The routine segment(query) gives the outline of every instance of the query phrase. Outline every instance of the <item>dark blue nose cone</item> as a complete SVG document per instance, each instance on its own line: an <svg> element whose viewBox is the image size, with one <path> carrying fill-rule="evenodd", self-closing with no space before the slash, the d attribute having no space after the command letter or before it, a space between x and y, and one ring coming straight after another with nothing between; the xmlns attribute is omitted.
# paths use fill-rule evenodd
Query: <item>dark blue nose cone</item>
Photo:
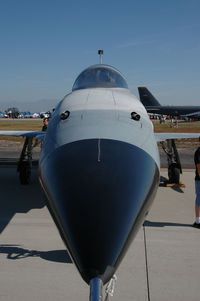
<svg viewBox="0 0 200 301"><path fill-rule="evenodd" d="M138 147L120 141L101 139L91 139L74 142L63 146L59 148L41 163L41 180L49 200L49 209L64 241L74 261L84 280L88 283L92 278L100 277L105 284L108 281L115 271L143 220L153 199L159 182L159 172L154 160L148 154Z"/></svg>

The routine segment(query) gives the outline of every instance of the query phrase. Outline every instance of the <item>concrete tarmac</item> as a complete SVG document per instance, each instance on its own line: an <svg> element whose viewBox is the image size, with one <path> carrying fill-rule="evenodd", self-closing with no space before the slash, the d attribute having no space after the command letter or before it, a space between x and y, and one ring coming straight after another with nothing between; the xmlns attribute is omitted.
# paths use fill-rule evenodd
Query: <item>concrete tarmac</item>
<svg viewBox="0 0 200 301"><path fill-rule="evenodd" d="M84 301L89 301L89 288L83 281L75 267L71 262L64 245L52 220L45 205L45 197L41 191L37 178L37 169L34 170L31 186L20 186L15 168L4 168L0 167L0 193L1 197L0 208L0 301L36 301L40 300L57 301L66 300L75 301L79 300ZM150 296L150 301L167 301L171 300L182 301L199 301L200 263L199 257L200 243L200 230L190 227L194 220L194 172L184 172L181 180L187 187L183 189L174 189L160 186L153 205L145 223ZM147 293L147 287L144 246L144 231L141 227L127 254L116 273L118 278L114 294L113 301L143 301L148 300ZM162 171L162 181L167 175L166 171Z"/></svg>
<svg viewBox="0 0 200 301"><path fill-rule="evenodd" d="M178 150L182 167L183 168L191 169L195 167L194 162L194 153L196 149L190 148L183 148ZM14 159L18 162L22 148L22 146L20 147L1 147L0 145L0 166L5 159L6 157L7 161L10 159ZM161 168L167 168L168 164L167 161L167 157L163 150L161 148L159 149L160 155ZM38 160L40 155L40 147L35 147L33 150L33 158L34 160Z"/></svg>

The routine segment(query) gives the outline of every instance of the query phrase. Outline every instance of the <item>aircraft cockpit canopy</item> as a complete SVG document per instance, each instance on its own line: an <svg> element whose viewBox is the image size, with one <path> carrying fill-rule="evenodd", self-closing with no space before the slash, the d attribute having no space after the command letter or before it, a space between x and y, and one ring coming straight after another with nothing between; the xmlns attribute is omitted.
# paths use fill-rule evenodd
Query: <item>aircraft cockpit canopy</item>
<svg viewBox="0 0 200 301"><path fill-rule="evenodd" d="M84 70L77 78L73 86L72 91L81 89L94 88L123 88L128 89L128 86L126 81L122 74L116 69L110 66L106 65L94 65Z"/></svg>

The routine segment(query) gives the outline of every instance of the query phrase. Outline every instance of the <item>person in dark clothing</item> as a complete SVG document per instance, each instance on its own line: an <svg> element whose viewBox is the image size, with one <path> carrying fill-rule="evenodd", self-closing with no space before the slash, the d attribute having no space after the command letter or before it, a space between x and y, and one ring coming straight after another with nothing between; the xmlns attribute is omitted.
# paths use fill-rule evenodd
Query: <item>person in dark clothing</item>
<svg viewBox="0 0 200 301"><path fill-rule="evenodd" d="M49 118L44 118L43 120L43 124L42 131L46 131L48 126ZM38 142L40 141L36 139L34 144L33 147L35 147L39 145L42 146L42 142Z"/></svg>
<svg viewBox="0 0 200 301"><path fill-rule="evenodd" d="M49 119L48 118L44 118L43 120L43 124L42 131L46 131L48 126Z"/></svg>
<svg viewBox="0 0 200 301"><path fill-rule="evenodd" d="M196 194L195 207L195 211L196 219L193 225L193 227L198 228L200 229L200 147L198 147L194 155L194 160L196 169L195 176L195 188ZM200 137L199 140L200 142Z"/></svg>

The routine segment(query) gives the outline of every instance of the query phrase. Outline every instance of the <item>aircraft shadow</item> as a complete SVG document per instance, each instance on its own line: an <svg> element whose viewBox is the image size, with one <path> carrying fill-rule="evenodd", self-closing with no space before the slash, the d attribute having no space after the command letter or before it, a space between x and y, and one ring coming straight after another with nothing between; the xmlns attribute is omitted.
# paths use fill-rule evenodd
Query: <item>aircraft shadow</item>
<svg viewBox="0 0 200 301"><path fill-rule="evenodd" d="M192 227L192 224L183 224L179 223L163 222L154 222L146 220L144 223L144 226L147 227L163 227L167 226L174 227Z"/></svg>
<svg viewBox="0 0 200 301"><path fill-rule="evenodd" d="M62 263L72 263L71 259L67 251L65 250L60 250L44 251L30 250L19 247L21 246L15 245L10 245L4 244L6 245L0 245L0 254L7 254L7 259L13 260L24 259L22 258L33 257L39 257L45 260L50 261Z"/></svg>
<svg viewBox="0 0 200 301"><path fill-rule="evenodd" d="M16 213L27 213L29 210L42 208L46 205L45 198L39 183L38 178L38 169L33 167L32 172L32 183L29 185L21 185L19 182L17 170L13 168L4 168L0 167L0 195L1 199L0 206L0 232L1 234Z"/></svg>

